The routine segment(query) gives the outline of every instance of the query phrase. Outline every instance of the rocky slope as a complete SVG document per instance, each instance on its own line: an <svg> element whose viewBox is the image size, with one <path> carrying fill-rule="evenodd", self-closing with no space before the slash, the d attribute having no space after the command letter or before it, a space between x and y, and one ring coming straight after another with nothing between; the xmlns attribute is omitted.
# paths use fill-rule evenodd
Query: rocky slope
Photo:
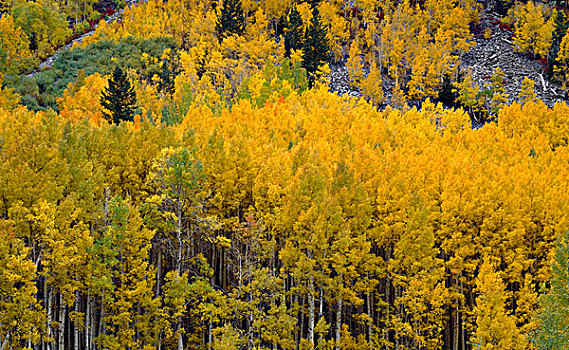
<svg viewBox="0 0 569 350"><path fill-rule="evenodd" d="M539 98L544 101L547 105L552 106L556 103L565 99L565 94L558 85L547 80L546 66L541 62L525 54L514 52L511 39L513 33L505 29L500 28L498 24L500 17L490 12L482 18L478 31L483 33L486 28L491 28L492 35L490 39L485 39L481 36L476 38L477 44L462 59L462 66L471 69L474 80L482 87L490 85L490 77L498 66L505 72L504 88L510 96L510 102L516 100L520 90L521 83L525 76L535 81L535 91Z"/></svg>
<svg viewBox="0 0 569 350"><path fill-rule="evenodd" d="M475 82L482 88L490 85L490 78L497 67L501 68L505 74L504 88L510 96L510 103L516 100L519 93L522 80L526 76L535 81L535 91L539 98L550 106L566 99L566 95L557 84L552 83L547 80L546 68L541 62L523 54L514 51L511 40L512 32L498 27L500 17L492 12L483 16L479 25L475 28L477 33L484 33L485 28L490 28L492 34L490 39L484 39L482 35L475 36L476 45L462 57L461 68L466 69L470 68ZM344 63L331 65L330 84L330 90L342 95L361 96L361 90L349 86L347 69ZM384 78L384 89L386 93L386 100L390 101L393 82Z"/></svg>

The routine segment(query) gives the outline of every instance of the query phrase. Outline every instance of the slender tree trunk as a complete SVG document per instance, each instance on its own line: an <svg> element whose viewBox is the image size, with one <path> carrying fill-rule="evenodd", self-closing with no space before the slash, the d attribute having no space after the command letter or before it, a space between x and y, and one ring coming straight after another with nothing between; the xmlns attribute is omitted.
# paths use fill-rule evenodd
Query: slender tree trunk
<svg viewBox="0 0 569 350"><path fill-rule="evenodd" d="M74 335L73 340L74 346L74 350L79 350L79 338L80 340L79 334L79 330L77 326L77 321L75 321L74 323L73 321ZM77 312L79 311L79 293L80 292L76 291L75 303L74 307L74 311Z"/></svg>
<svg viewBox="0 0 569 350"><path fill-rule="evenodd" d="M294 332L295 344L295 349L298 350L299 348L300 338L300 334L302 331L303 323L302 325L302 321L297 328L297 332ZM291 304L291 310L297 303L298 297L295 295L291 295L290 306ZM292 287L292 279L291 281L291 289ZM301 314L303 313L301 309ZM298 315L297 317L297 322L298 320Z"/></svg>
<svg viewBox="0 0 569 350"><path fill-rule="evenodd" d="M254 347L254 339L253 324L254 320L253 318L253 314L252 310L249 314L249 325L248 329L249 333L249 343L250 349L253 349ZM252 305L253 298L251 293L249 293L249 301Z"/></svg>
<svg viewBox="0 0 569 350"><path fill-rule="evenodd" d="M369 318L368 329L369 341L370 345L370 349L373 349L373 340L372 342L373 336L373 308L372 304L373 300L373 291L371 291L367 293L367 310Z"/></svg>
<svg viewBox="0 0 569 350"><path fill-rule="evenodd" d="M454 350L458 350L459 346L459 303L457 299L455 302L455 320L453 336L453 340ZM458 278L457 281L458 283Z"/></svg>
<svg viewBox="0 0 569 350"><path fill-rule="evenodd" d="M341 334L342 314L342 305L343 301L341 295L338 299L336 313L336 332L335 336L336 344L335 349L337 350L339 349L339 345L341 338Z"/></svg>
<svg viewBox="0 0 569 350"><path fill-rule="evenodd" d="M178 336L178 350L183 350L184 348L183 342L183 338L181 332L180 332ZM179 321L177 327L178 331L182 329L181 321Z"/></svg>
<svg viewBox="0 0 569 350"><path fill-rule="evenodd" d="M157 251L156 272L156 281L155 298L158 298L160 295L160 287L162 271L162 254L161 243L158 239L158 243L156 244L158 252Z"/></svg>
<svg viewBox="0 0 569 350"><path fill-rule="evenodd" d="M90 290L88 290L87 295L86 303L85 320L85 325L84 323L85 331L85 350L91 350L90 338L91 332L91 301Z"/></svg>
<svg viewBox="0 0 569 350"><path fill-rule="evenodd" d="M7 349L7 346L9 342L10 336L9 332L5 337L2 343L1 345L0 343L0 350L4 350Z"/></svg>
<svg viewBox="0 0 569 350"><path fill-rule="evenodd" d="M308 332L308 340L311 348L314 348L314 333L315 313L315 307L314 294L313 296L314 291L314 287L313 276L310 276L309 283L308 303L309 309Z"/></svg>
<svg viewBox="0 0 569 350"><path fill-rule="evenodd" d="M320 288L320 297L319 316L319 320L323 318L324 316L324 297L323 288ZM321 344L323 339L323 335L322 332L319 336L319 344Z"/></svg>
<svg viewBox="0 0 569 350"><path fill-rule="evenodd" d="M52 330L51 326L52 322L52 317L53 319L52 313L53 293L50 287L49 287L46 282L47 298L47 320L48 328L47 326L48 334L48 338L52 338ZM50 341L45 342L46 348L47 350L51 350L52 348L52 340L48 340Z"/></svg>
<svg viewBox="0 0 569 350"><path fill-rule="evenodd" d="M177 213L176 231L178 243L176 267L177 272L180 273L181 269L183 250L182 226L182 204L178 203Z"/></svg>
<svg viewBox="0 0 569 350"><path fill-rule="evenodd" d="M301 341L304 335L304 330L305 314L305 310L306 298L304 297L297 297L302 300L300 300L301 305L300 310L300 322L299 333L297 343L297 350L298 350Z"/></svg>
<svg viewBox="0 0 569 350"><path fill-rule="evenodd" d="M466 335L464 329L459 320L459 325L461 329L461 340L462 350L465 350L466 348ZM460 283L461 287L461 295L464 295L464 288L462 280Z"/></svg>
<svg viewBox="0 0 569 350"><path fill-rule="evenodd" d="M212 346L212 324L211 317L209 322L208 329L208 350L211 350Z"/></svg>
<svg viewBox="0 0 569 350"><path fill-rule="evenodd" d="M60 297L59 318L59 329L58 346L58 350L64 350L65 341L63 340L65 339L66 313L67 305L66 305L62 295L60 292Z"/></svg>
<svg viewBox="0 0 569 350"><path fill-rule="evenodd" d="M102 334L106 334L105 331L105 305L104 300L105 296L105 292L103 291L101 299L101 311L99 319L99 327L98 332L96 336L98 336Z"/></svg>

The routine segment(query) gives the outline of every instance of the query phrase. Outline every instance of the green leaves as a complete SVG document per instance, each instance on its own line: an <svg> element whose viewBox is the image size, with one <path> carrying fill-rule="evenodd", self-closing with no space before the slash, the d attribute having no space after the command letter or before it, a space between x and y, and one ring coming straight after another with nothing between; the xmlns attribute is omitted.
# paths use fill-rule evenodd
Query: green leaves
<svg viewBox="0 0 569 350"><path fill-rule="evenodd" d="M538 350L559 350L566 349L569 345L569 236L569 231L558 237L555 244L554 258L552 264L552 273L549 289L542 288L543 293L539 300L540 309L535 318L537 322L538 329L532 334L532 340Z"/></svg>

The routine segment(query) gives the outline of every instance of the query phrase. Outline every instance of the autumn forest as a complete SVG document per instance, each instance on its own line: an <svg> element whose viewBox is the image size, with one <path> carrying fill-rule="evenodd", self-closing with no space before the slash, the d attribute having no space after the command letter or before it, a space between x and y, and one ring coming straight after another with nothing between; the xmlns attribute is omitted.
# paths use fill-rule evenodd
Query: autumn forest
<svg viewBox="0 0 569 350"><path fill-rule="evenodd" d="M297 349L560 350L569 348L569 110L566 93L550 104L541 100L548 88L569 91L569 9L566 1L460 0L140 0L0 0L0 350ZM498 66L483 77L463 59L478 45L500 34L513 55L538 66L541 82Z"/></svg>

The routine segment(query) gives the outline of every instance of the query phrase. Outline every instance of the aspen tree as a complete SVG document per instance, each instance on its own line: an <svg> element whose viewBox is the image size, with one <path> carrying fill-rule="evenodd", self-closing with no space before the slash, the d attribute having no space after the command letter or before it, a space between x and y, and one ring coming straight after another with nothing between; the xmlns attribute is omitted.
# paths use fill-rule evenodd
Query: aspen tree
<svg viewBox="0 0 569 350"><path fill-rule="evenodd" d="M474 334L475 338L474 343L476 348L485 349L525 349L525 343L520 335L515 323L515 319L510 315L506 309L506 303L508 296L503 280L495 270L494 265L486 257L480 268L479 274L476 280L476 286L479 294L476 300L476 306L474 310L476 317L476 330Z"/></svg>
<svg viewBox="0 0 569 350"><path fill-rule="evenodd" d="M567 298L569 286L569 250L568 246L569 238L569 234L566 233L557 237L555 244L554 255L552 263L552 272L550 282L550 286L539 298L539 302L540 308L535 316L538 328L532 335L532 340L537 349L564 349L569 343L569 335L567 331L569 324L569 304Z"/></svg>
<svg viewBox="0 0 569 350"><path fill-rule="evenodd" d="M375 105L383 104L384 100L384 93L382 85L382 80L380 68L378 67L376 62L373 62L370 67L370 71L366 77L363 80L360 85L364 94L364 95L369 102Z"/></svg>
<svg viewBox="0 0 569 350"><path fill-rule="evenodd" d="M569 70L566 68L569 67L569 32L562 39L560 45L559 51L556 60L557 64L554 71L559 78L563 85L563 87L566 91L568 89L569 75Z"/></svg>
<svg viewBox="0 0 569 350"><path fill-rule="evenodd" d="M491 78L491 82L490 89L492 93L492 97L490 101L489 111L493 114L497 114L499 110L507 103L509 95L506 93L503 85L505 73L498 66L494 72Z"/></svg>
<svg viewBox="0 0 569 350"><path fill-rule="evenodd" d="M363 79L363 66L362 62L361 53L358 42L357 40L353 40L350 46L349 52L349 56L348 60L346 64L350 81L350 85L353 87L358 86Z"/></svg>
<svg viewBox="0 0 569 350"><path fill-rule="evenodd" d="M0 223L0 291L2 295L0 302L0 343L3 349L26 349L30 339L32 344L39 344L40 336L44 329L45 315L41 310L41 306L36 298L37 290L34 281L36 277L36 268L33 262L27 258L28 249L20 238L16 238L10 222L3 220ZM50 341L44 337L43 341Z"/></svg>
<svg viewBox="0 0 569 350"><path fill-rule="evenodd" d="M520 92L518 96L519 100L523 103L526 103L530 101L536 101L537 97L537 96L534 90L535 82L531 79L525 76L521 83Z"/></svg>

